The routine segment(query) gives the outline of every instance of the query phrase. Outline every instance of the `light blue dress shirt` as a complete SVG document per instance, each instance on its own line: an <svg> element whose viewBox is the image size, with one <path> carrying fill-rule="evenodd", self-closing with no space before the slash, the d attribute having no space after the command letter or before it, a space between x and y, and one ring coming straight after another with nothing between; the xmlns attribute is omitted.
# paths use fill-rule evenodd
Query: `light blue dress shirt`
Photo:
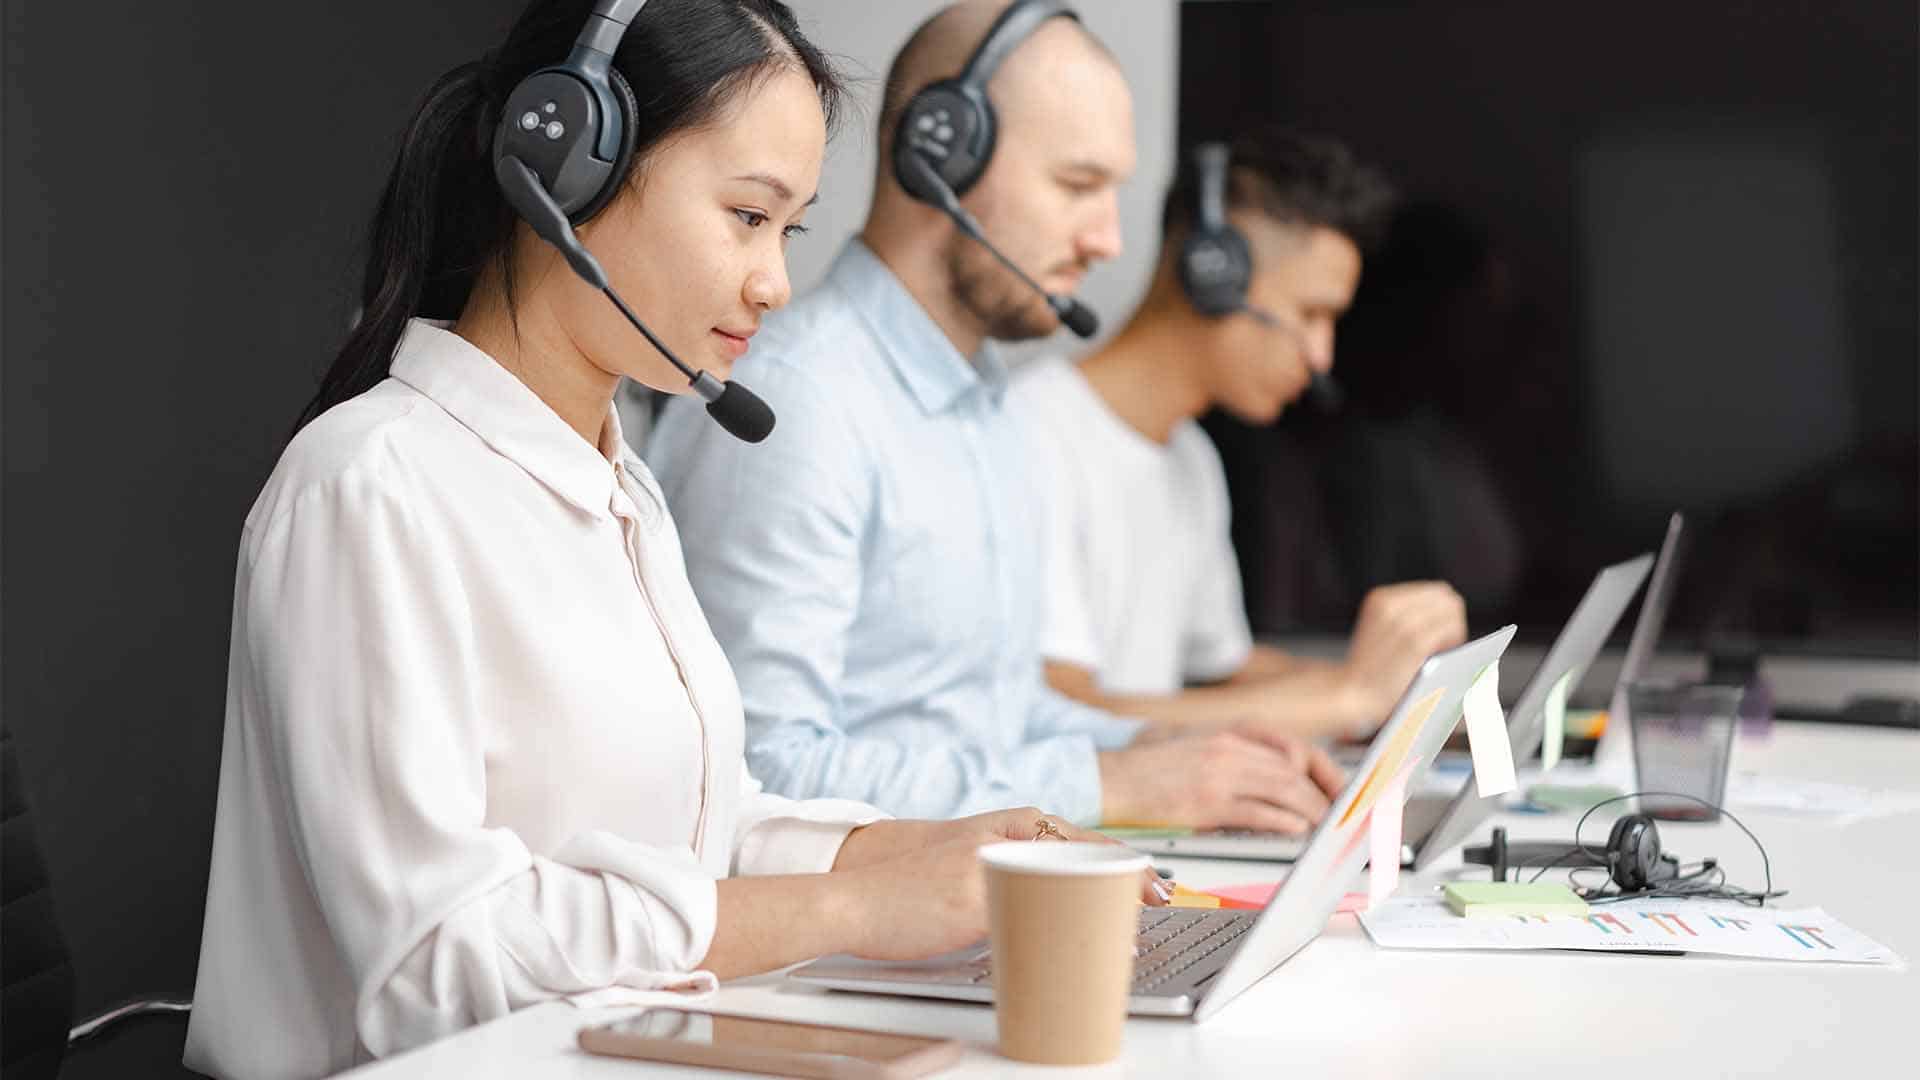
<svg viewBox="0 0 1920 1080"><path fill-rule="evenodd" d="M691 395L673 399L649 442L646 458L665 491L682 537L688 573L716 636L733 664L745 706L749 767L769 790L793 797L835 796L862 800L897 815L942 818L1030 803L1086 824L1098 821L1101 803L1096 751L1125 746L1141 725L1065 699L1044 684L1038 641L1043 597L1037 485L1019 427L1001 407L1008 372L989 344L969 363L875 254L856 240L841 253L821 286L767 321L733 375L765 398L779 417L772 435L759 446L742 443L720 430Z"/></svg>

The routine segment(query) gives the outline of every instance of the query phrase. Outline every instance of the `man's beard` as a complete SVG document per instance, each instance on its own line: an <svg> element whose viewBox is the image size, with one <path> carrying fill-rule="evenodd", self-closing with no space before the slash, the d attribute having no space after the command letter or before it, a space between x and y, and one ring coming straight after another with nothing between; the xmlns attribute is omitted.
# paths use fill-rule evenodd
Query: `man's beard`
<svg viewBox="0 0 1920 1080"><path fill-rule="evenodd" d="M963 236L955 236L947 254L947 267L954 295L962 307L981 322L988 338L1005 342L1025 341L1050 336L1059 325L1057 317L1041 295L1028 288L978 244Z"/></svg>

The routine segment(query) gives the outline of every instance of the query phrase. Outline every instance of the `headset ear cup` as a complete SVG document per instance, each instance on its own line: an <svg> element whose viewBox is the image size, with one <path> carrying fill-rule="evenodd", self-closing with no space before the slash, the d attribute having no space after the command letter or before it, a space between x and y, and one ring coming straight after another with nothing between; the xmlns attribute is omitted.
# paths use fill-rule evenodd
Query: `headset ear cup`
<svg viewBox="0 0 1920 1080"><path fill-rule="evenodd" d="M915 156L928 163L956 196L963 196L979 180L991 158L997 136L997 119L990 101L983 94L973 93L955 80L942 80L919 90L904 108L893 134L892 163L896 182L912 197L935 206L941 204L940 194L921 181L915 170L906 167Z"/></svg>
<svg viewBox="0 0 1920 1080"><path fill-rule="evenodd" d="M579 210L569 216L570 223L576 227L585 224L618 195L627 180L635 146L638 106L632 89L616 67L608 70L608 79L617 107L622 110L619 142L615 159L603 185Z"/></svg>
<svg viewBox="0 0 1920 1080"><path fill-rule="evenodd" d="M1616 821L1610 833L1607 846L1607 860L1610 876L1619 889L1625 892L1637 892L1647 890L1654 882L1661 855L1657 828L1652 819L1644 815L1634 814L1625 816Z"/></svg>
<svg viewBox="0 0 1920 1080"><path fill-rule="evenodd" d="M1177 270L1183 290L1198 311L1208 316L1221 316L1237 312L1245 306L1251 281L1251 255L1246 239L1236 228L1205 229L1196 223L1184 242Z"/></svg>

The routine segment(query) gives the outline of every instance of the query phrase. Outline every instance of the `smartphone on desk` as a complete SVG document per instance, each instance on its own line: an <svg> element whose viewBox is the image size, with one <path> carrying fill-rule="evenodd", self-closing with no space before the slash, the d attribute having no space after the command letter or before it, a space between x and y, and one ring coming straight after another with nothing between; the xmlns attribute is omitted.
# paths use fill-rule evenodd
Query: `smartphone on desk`
<svg viewBox="0 0 1920 1080"><path fill-rule="evenodd" d="M817 1080L900 1080L927 1075L958 1062L965 1048L957 1041L866 1031L818 1024L729 1016L676 1008L651 1008L625 1020L580 1030L577 1043L587 1052L646 1060L722 1068Z"/></svg>

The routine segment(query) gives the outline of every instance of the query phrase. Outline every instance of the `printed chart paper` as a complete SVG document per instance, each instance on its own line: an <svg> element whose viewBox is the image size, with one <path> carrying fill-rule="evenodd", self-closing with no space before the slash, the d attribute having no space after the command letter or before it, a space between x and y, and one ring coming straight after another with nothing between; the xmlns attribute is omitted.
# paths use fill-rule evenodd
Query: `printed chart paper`
<svg viewBox="0 0 1920 1080"><path fill-rule="evenodd" d="M1631 900L1593 906L1588 915L1538 915L1465 918L1453 914L1439 897L1389 899L1358 916L1375 944L1388 948L1451 950L1661 950L1790 961L1904 965L1898 954L1849 928L1819 908L1796 909L1758 908L1732 902L1661 899Z"/></svg>

